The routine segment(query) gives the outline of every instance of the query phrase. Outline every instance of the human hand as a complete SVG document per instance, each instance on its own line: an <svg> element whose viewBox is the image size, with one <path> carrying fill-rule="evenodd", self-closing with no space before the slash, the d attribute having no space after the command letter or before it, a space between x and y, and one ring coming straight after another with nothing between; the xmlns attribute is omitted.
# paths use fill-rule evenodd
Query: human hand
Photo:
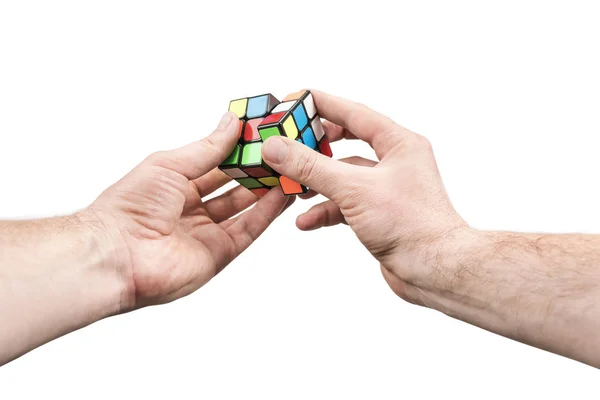
<svg viewBox="0 0 600 400"><path fill-rule="evenodd" d="M249 246L294 199L285 197L279 188L273 189L251 209L236 217L230 218L257 202L257 197L240 185L217 197L204 202L203 198L232 180L216 168L228 155L239 137L239 121L233 113L227 113L218 128L207 138L175 150L155 153L145 160L122 179L104 192L84 213L88 219L96 222L96 233L101 247L110 248L113 255L110 261L124 281L125 292L121 295L121 310L126 311L144 306L168 302L191 293L206 283Z"/></svg>
<svg viewBox="0 0 600 400"><path fill-rule="evenodd" d="M420 304L427 303L422 292L445 285L449 271L442 270L436 260L448 251L452 251L452 238L464 236L470 231L467 225L455 211L445 191L429 140L398 125L388 118L364 106L317 91L312 91L319 112L326 120L324 126L329 140L360 139L369 143L375 151L379 162L356 157L338 161L324 156L297 142L281 137L269 138L263 146L263 159L277 171L323 195L330 200L317 205L298 217L297 226L304 231L345 223L351 227L359 239L380 263L384 277L396 294L408 301Z"/></svg>

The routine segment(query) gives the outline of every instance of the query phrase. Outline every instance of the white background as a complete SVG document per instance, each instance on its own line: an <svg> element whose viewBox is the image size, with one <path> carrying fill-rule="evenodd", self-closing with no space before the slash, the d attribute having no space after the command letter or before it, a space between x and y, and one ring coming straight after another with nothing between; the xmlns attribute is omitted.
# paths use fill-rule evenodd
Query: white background
<svg viewBox="0 0 600 400"><path fill-rule="evenodd" d="M428 2L368 1L320 2L214 1L203 2L159 1L46 2L0 1L0 218L47 216L68 213L85 206L151 152L183 145L210 133L231 99L270 91L279 97L304 87L314 87L365 103L431 139L445 183L456 208L471 225L483 229L565 232L600 231L598 178L600 119L599 13L592 2ZM345 398L598 398L600 372L581 364L503 338L426 309L409 305L394 296L381 278L378 266L345 226L303 234L294 227L294 218L312 202L297 202L262 238L214 280L192 296L173 303L108 319L50 343L0 369L0 399L51 398L74 399L137 398L272 399ZM371 150L359 143L335 143L335 156L372 155Z"/></svg>

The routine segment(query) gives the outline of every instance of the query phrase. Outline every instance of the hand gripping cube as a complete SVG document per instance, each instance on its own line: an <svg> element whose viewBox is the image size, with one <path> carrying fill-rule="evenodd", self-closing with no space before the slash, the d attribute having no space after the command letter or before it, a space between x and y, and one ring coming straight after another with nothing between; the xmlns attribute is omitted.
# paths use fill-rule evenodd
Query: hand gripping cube
<svg viewBox="0 0 600 400"><path fill-rule="evenodd" d="M292 140L296 140L331 158L332 154L328 139L324 134L323 127L315 106L312 94L307 90L287 95L281 103L271 94L239 99L230 102L229 111L234 112L240 119L240 139L228 158L218 167L224 172L258 196L261 197L273 187L281 185L284 194L289 195L308 193L308 188L286 177L279 174L268 166L262 159L261 150L262 144L267 138L275 135L286 136Z"/></svg>

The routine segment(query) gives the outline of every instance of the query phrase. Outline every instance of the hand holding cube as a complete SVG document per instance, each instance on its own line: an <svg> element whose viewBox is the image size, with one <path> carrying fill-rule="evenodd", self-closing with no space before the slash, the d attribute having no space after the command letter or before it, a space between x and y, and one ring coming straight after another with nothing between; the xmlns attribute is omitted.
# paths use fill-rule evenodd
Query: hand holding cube
<svg viewBox="0 0 600 400"><path fill-rule="evenodd" d="M239 99L230 102L229 111L234 112L240 120L240 139L230 155L218 168L260 197L267 193L271 188L280 185L284 194L289 195L308 193L308 188L290 179L280 175L266 164L262 158L261 151L262 144L267 138L277 135L285 136L304 144L318 152L331 157L332 153L311 93L306 90L287 95L281 103L271 94Z"/></svg>

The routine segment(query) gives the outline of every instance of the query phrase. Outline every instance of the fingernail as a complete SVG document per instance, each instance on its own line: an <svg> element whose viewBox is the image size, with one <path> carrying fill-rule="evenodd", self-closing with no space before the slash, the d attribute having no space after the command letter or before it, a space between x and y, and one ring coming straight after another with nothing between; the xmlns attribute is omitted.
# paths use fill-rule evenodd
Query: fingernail
<svg viewBox="0 0 600 400"><path fill-rule="evenodd" d="M265 142L263 146L263 156L268 160L274 163L281 164L285 160L288 150L288 144L281 139L276 137L272 137Z"/></svg>
<svg viewBox="0 0 600 400"><path fill-rule="evenodd" d="M234 114L233 114L229 112L225 114L224 114L218 126L218 129L224 129L226 128L233 122L234 118Z"/></svg>

